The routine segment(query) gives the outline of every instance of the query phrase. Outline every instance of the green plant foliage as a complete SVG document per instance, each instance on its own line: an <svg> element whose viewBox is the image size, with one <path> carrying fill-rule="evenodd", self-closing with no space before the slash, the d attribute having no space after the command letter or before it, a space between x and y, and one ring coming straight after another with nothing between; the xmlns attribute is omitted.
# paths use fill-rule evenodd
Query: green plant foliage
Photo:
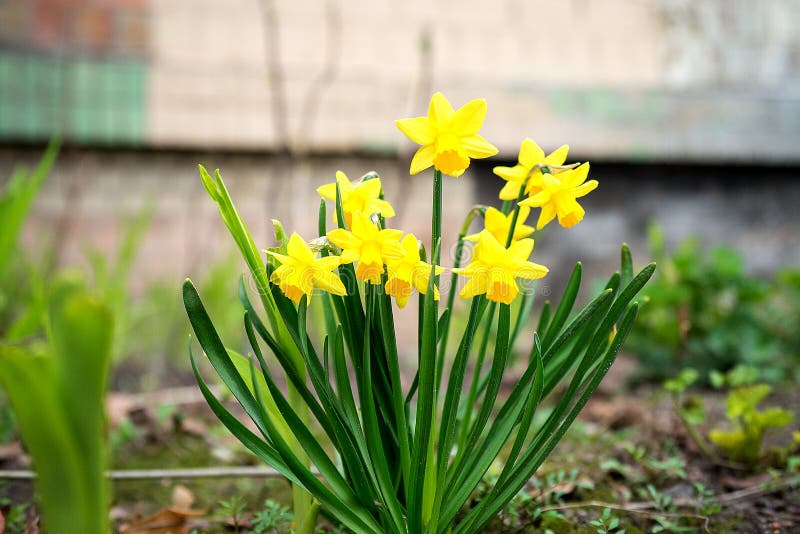
<svg viewBox="0 0 800 534"><path fill-rule="evenodd" d="M59 150L59 140L52 140L36 168L30 172L22 167L15 168L9 180L0 191L0 336L8 339L10 330L27 330L16 323L30 321L27 317L36 306L36 294L40 286L37 279L39 271L25 261L19 249L19 240L22 229L38 194L53 166Z"/></svg>
<svg viewBox="0 0 800 534"><path fill-rule="evenodd" d="M95 248L87 248L85 252L91 268L94 287L105 303L111 308L115 318L115 330L112 348L112 360L117 361L129 353L129 340L134 334L138 336L141 332L133 329L131 322L132 298L131 294L132 268L141 246L142 241L150 225L153 209L147 206L131 219L122 222L122 237L116 251L108 256Z"/></svg>
<svg viewBox="0 0 800 534"><path fill-rule="evenodd" d="M726 415L732 428L728 430L716 429L710 432L709 437L731 460L753 464L758 460L762 453L762 443L765 431L770 428L779 428L789 425L794 419L793 413L778 407L771 407L760 410L756 408L771 393L771 387L765 383L734 389L729 394L726 400Z"/></svg>
<svg viewBox="0 0 800 534"><path fill-rule="evenodd" d="M406 392L401 385L392 306L383 284L356 284L353 265L341 265L337 271L350 291L346 295L322 294L327 310L321 344L314 345L308 331L308 300L303 295L297 306L268 281L274 265L265 261L235 208L219 172L212 177L201 167L201 178L245 260L262 309L257 310L243 285L239 295L252 357L246 359L227 348L195 286L188 279L183 286L184 305L196 337L211 365L256 427L255 433L238 420L212 393L198 367L198 357L190 346L191 362L202 393L218 418L255 455L281 472L294 485L295 532L313 532L317 506L347 528L359 533L421 532L462 534L479 532L515 497L559 442L610 367L632 327L638 306L633 300L655 270L653 263L634 276L628 249L623 247L621 271L610 278L606 288L576 314L572 310L582 274L577 266L561 300L547 319L539 320L524 372L506 398L499 395L514 333L531 325L516 325L526 314L512 316L509 304L489 305L481 294L471 299L469 316L446 376L437 376L448 315L440 318L433 293L434 276L430 276L427 294L420 295L418 387ZM465 373L478 330L491 328L496 320L495 338L489 366L472 392L464 396ZM496 481L476 504L470 499L502 451L508 451ZM534 416L544 401L555 404L549 415L539 421ZM322 236L328 218L323 207L318 218ZM340 227L345 225L339 193L336 208ZM284 371L279 382L266 360ZM481 328L485 313L492 318L495 309L497 317ZM277 385L285 378L287 394Z"/></svg>
<svg viewBox="0 0 800 534"><path fill-rule="evenodd" d="M625 529L621 528L619 518L613 516L609 508L604 508L600 517L590 522L591 526L595 527L597 534L625 534Z"/></svg>
<svg viewBox="0 0 800 534"><path fill-rule="evenodd" d="M106 463L104 401L112 340L112 315L110 309L87 294L81 282L68 278L62 278L54 284L47 301L48 342L44 350L22 346L0 345L0 382L4 387L14 409L22 438L33 460L37 475L36 487L40 500L44 523L48 531L69 534L101 533L109 530L107 514L108 494L104 473Z"/></svg>
<svg viewBox="0 0 800 534"><path fill-rule="evenodd" d="M725 413L728 428L714 428L709 434L710 444L703 436L702 427L707 427L715 423L707 421L707 415L703 400L697 396L685 394L687 389L697 378L697 372L691 369L685 369L679 376L664 383L664 388L672 394L676 412L685 425L690 436L705 455L714 461L722 461L716 450L721 451L725 459L755 467L765 456L762 446L764 436L767 429L785 427L794 421L794 413L779 407L770 407L760 410L759 405L768 397L772 390L771 386L763 383L753 384L754 375L749 369L739 366L725 374L717 373L711 376L717 386L731 388L727 396ZM775 448L772 460L777 459L779 464L784 465L795 446L789 445L782 448ZM712 447L711 443L717 446L717 450Z"/></svg>
<svg viewBox="0 0 800 534"><path fill-rule="evenodd" d="M288 508L268 498L264 503L263 507L260 511L256 513L252 520L252 529L248 530L248 534L276 534L290 531L294 516Z"/></svg>
<svg viewBox="0 0 800 534"><path fill-rule="evenodd" d="M793 376L798 362L798 340L788 335L776 336L774 314L766 313L769 304L782 290L770 282L746 274L742 257L734 250L721 245L705 252L697 239L691 238L679 244L671 254L667 252L660 227L654 224L649 227L649 239L653 256L660 265L659 274L643 293L644 303L638 325L631 336L629 347L642 361L641 379L662 380L670 376L675 368L691 367L697 370L703 383L708 383L710 374L714 371L725 373L741 363L759 370L760 380L775 381ZM793 308L796 317L800 317L800 298L794 301L782 301L782 306ZM787 331L799 331L796 321L794 327L784 326ZM786 280L795 280L787 275Z"/></svg>

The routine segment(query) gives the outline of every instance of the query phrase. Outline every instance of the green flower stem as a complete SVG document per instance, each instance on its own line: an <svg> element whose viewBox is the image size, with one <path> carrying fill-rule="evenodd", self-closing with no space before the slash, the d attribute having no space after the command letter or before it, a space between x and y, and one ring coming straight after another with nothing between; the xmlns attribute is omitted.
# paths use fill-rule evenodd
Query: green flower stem
<svg viewBox="0 0 800 534"><path fill-rule="evenodd" d="M423 525L427 523L431 515L436 489L436 470L434 448L438 438L436 425L430 424L435 416L438 401L439 385L437 378L436 346L437 334L438 303L430 293L429 298L432 303L428 309L433 314L432 325L432 346L425 356L433 359L433 365L429 372L432 372L430 385L432 389L430 420L427 421L427 428L422 429L423 433L428 433L428 439L426 445L426 466L423 473L424 479L422 493L421 512ZM431 244L433 265L439 265L441 256L442 208L442 172L435 169L433 187L432 224L432 233ZM433 284L438 286L439 276L435 274L435 269L433 269ZM420 376L421 384L424 377ZM422 374L422 365L419 370Z"/></svg>
<svg viewBox="0 0 800 534"><path fill-rule="evenodd" d="M443 331L441 334L441 340L437 357L437 383L441 382L446 349L448 341L449 331L453 310L457 284L457 274L452 273L448 290L448 297L446 307L450 312L443 325ZM468 232L471 224L476 216L484 212L485 208L481 206L474 206L468 213L463 222L459 233L455 251L455 255L453 269L458 269L461 265L461 259L463 252L464 239Z"/></svg>
<svg viewBox="0 0 800 534"><path fill-rule="evenodd" d="M441 239L442 227L442 172L438 170L434 170L433 195L432 220L432 237L431 241L432 263L437 265L440 263L441 249L441 245L437 246ZM435 278L438 280L438 276Z"/></svg>
<svg viewBox="0 0 800 534"><path fill-rule="evenodd" d="M514 211L509 229L508 235L506 240L505 247L508 248L513 241L513 237L515 232L515 228L518 220L519 215L520 207L519 203L523 200L525 190L527 183L527 178L521 188L515 203L514 206Z"/></svg>
<svg viewBox="0 0 800 534"><path fill-rule="evenodd" d="M488 380L488 372L482 377L481 372L493 323L495 310L495 303L491 301L484 327L484 332L478 354L473 377L464 407L464 418L461 423L461 431L458 438L457 445L459 452L465 446L471 422L472 412L477 397L483 390ZM519 204L524 197L528 176L521 186L517 199L513 204L514 210L505 245L506 249L512 244L520 209ZM502 211L507 214L512 205L512 201L504 201ZM442 362L445 358L439 357Z"/></svg>
<svg viewBox="0 0 800 534"><path fill-rule="evenodd" d="M457 442L457 450L462 451L465 445L468 435L471 422L472 411L475 404L477 395L482 391L483 387L479 388L479 385L485 386L488 375L481 377L481 373L488 345L488 341L491 329L491 325L494 319L496 303L490 301L487 312L486 327L479 347L470 388L463 407L464 414L461 423L461 430Z"/></svg>

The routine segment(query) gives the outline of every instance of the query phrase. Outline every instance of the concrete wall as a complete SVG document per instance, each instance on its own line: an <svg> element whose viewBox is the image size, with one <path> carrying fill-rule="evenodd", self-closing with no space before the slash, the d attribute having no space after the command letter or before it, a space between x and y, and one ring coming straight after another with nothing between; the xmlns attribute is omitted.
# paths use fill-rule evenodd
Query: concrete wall
<svg viewBox="0 0 800 534"><path fill-rule="evenodd" d="M195 165L200 161L210 169L219 167L235 202L260 247L273 244L271 218L280 219L289 230L310 238L315 237L318 202L315 187L331 181L339 168L354 179L371 169L381 174L387 196L398 212L391 225L429 240L431 180L429 172L411 178L407 173L407 160L373 157L320 156L297 159L251 154L184 152L97 151L73 148L64 150L37 203L26 232L26 242L34 248L48 238L57 244L61 264L81 264L87 244L111 252L119 243L122 223L148 205L154 208L154 219L143 245L136 272L142 282L167 276L178 282L186 276L202 273L211 260L230 250L233 244L200 182ZM619 164L594 162L591 175L600 181L600 187L581 201L588 211L585 220L569 231L552 224L537 235L533 260L551 266L552 272L543 286L557 291L575 260L583 261L589 277L604 276L617 268L619 245L627 240L640 264L649 261L644 231L649 220L661 222L670 245L695 233L707 244L730 243L742 252L751 271L767 274L779 266L800 266L800 194L796 167L763 167ZM492 204L503 182L490 173L494 161L476 167L463 178L444 181L444 265L452 266L452 245L467 209L474 203ZM41 152L32 148L0 149L0 176L9 177L13 162L33 165Z"/></svg>
<svg viewBox="0 0 800 534"><path fill-rule="evenodd" d="M442 89L456 105L479 96L490 100L485 136L509 153L517 150L522 137L529 136L550 147L567 142L586 156L645 159L798 162L800 133L800 0L606 0L600 1L486 0L323 0L10 0L0 3L0 20L14 21L0 30L0 54L22 54L33 62L43 55L67 64L89 56L109 68L134 63L137 89L133 95L113 90L96 101L110 100L127 114L104 113L97 135L74 134L79 141L198 148L292 149L300 152L363 149L392 153L410 147L392 125L393 119L423 113L431 92ZM0 95L13 93L24 102L0 103L0 124L35 92L19 86L15 70L0 70ZM63 117L84 113L56 95L37 112L68 133ZM0 139L14 139L15 132L0 128ZM32 135L42 138L49 130L37 127ZM110 122L118 126L108 132L102 126Z"/></svg>

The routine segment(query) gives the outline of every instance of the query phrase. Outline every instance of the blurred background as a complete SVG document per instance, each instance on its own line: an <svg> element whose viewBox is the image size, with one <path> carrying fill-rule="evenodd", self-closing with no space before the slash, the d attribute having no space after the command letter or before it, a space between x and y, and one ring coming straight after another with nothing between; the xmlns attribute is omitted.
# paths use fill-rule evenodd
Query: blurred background
<svg viewBox="0 0 800 534"><path fill-rule="evenodd" d="M492 166L515 164L521 140L530 136L548 152L565 143L571 145L570 161L590 160L600 188L585 198L586 220L569 232L557 227L539 234L534 260L550 266L552 274L537 289L544 295L559 294L573 262L582 260L591 279L617 267L620 242L628 241L639 266L693 237L692 258L722 243L730 246L727 269L772 280L777 271L800 266L800 31L800 1L691 0L523 1L203 0L0 0L0 185L18 164L35 165L52 135L61 135L61 152L34 205L23 234L23 247L34 259L46 255L53 266L89 265L98 279L118 277L128 299L143 295L171 302L174 321L184 321L177 294L180 281L189 274L219 291L221 304L235 298L235 273L242 270L214 207L199 182L196 164L220 169L243 216L259 244L272 245L272 218L309 237L316 231L317 186L332 181L338 168L354 179L373 169L382 176L386 193L399 212L392 225L425 236L429 233L430 175L407 176L414 148L394 126L394 119L425 114L431 93L442 90L456 107L473 98L486 97L490 106L482 134L501 149L498 157L475 163L461 180L445 180L445 228L451 246L466 211L474 202L493 204L503 182L491 173ZM166 303L149 303L140 315L164 327ZM147 329L132 318L127 328L140 333ZM175 325L176 338L185 343L183 324Z"/></svg>

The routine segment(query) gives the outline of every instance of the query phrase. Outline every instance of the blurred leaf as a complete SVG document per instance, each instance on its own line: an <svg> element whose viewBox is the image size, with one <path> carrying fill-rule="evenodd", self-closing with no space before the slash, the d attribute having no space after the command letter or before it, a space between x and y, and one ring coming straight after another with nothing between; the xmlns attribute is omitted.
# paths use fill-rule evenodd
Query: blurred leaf
<svg viewBox="0 0 800 534"><path fill-rule="evenodd" d="M107 518L108 490L104 475L106 456L104 441L105 418L103 409L112 335L111 311L85 292L81 284L74 279L60 279L55 285L48 302L50 340L46 352L40 353L14 346L0 345L0 377L14 408L22 438L33 459L37 474L36 488L40 497L44 522L49 531L67 534L81 534L89 532L107 532L109 527Z"/></svg>

